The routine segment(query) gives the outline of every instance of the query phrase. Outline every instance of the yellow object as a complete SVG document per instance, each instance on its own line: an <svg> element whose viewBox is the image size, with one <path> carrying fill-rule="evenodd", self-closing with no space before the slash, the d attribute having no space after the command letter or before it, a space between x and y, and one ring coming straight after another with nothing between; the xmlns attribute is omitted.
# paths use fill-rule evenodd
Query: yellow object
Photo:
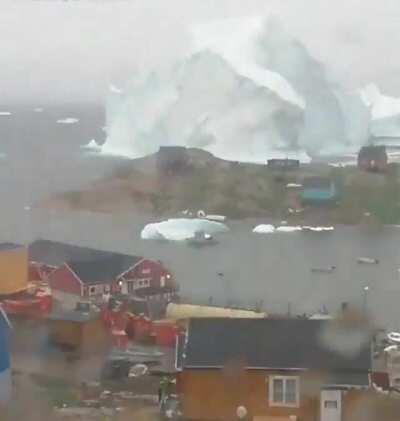
<svg viewBox="0 0 400 421"><path fill-rule="evenodd" d="M15 246L15 248L0 248L0 295L10 295L27 289L28 285L28 251L26 247L22 246Z"/></svg>
<svg viewBox="0 0 400 421"><path fill-rule="evenodd" d="M169 303L166 310L166 318L176 320L192 318L231 318L264 318L268 316L264 313L246 310L233 309L220 307L204 306L185 304L181 304Z"/></svg>

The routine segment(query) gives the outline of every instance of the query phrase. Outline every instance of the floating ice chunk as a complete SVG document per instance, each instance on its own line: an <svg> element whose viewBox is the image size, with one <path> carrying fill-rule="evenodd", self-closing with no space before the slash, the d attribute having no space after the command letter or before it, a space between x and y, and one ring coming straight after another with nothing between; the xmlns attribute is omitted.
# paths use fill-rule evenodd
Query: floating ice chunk
<svg viewBox="0 0 400 421"><path fill-rule="evenodd" d="M117 94L121 94L124 92L121 89L112 84L110 84L109 88L110 92Z"/></svg>
<svg viewBox="0 0 400 421"><path fill-rule="evenodd" d="M285 186L288 188L301 188L302 186L302 184L294 183L289 183Z"/></svg>
<svg viewBox="0 0 400 421"><path fill-rule="evenodd" d="M257 226L253 229L254 234L255 233L264 234L268 234L273 233L275 232L275 228L273 225L269 224L261 224Z"/></svg>
<svg viewBox="0 0 400 421"><path fill-rule="evenodd" d="M82 149L84 149L97 152L101 151L101 146L97 144L97 143L95 139L93 139L88 143L86 144L81 146Z"/></svg>
<svg viewBox="0 0 400 421"><path fill-rule="evenodd" d="M303 231L322 232L329 232L334 231L334 227L332 226L304 226L302 227Z"/></svg>
<svg viewBox="0 0 400 421"><path fill-rule="evenodd" d="M12 114L11 112L7 111L0 111L0 116L11 116Z"/></svg>
<svg viewBox="0 0 400 421"><path fill-rule="evenodd" d="M160 222L147 224L143 229L141 233L141 239L160 240L164 239L172 241L182 241L188 239L193 238L196 232L202 231L206 234L212 234L226 232L230 229L225 224L218 222L195 218L191 219L183 218L173 218L175 219L170 219Z"/></svg>
<svg viewBox="0 0 400 421"><path fill-rule="evenodd" d="M62 124L75 124L80 121L78 120L80 119L74 118L69 117L67 118L59 119L58 118L57 123Z"/></svg>
<svg viewBox="0 0 400 421"><path fill-rule="evenodd" d="M34 107L34 112L41 113L39 112L43 112L44 109L41 107L36 107L35 109Z"/></svg>
<svg viewBox="0 0 400 421"><path fill-rule="evenodd" d="M280 226L276 228L276 231L279 232L289 233L292 232L302 231L302 227L300 226Z"/></svg>

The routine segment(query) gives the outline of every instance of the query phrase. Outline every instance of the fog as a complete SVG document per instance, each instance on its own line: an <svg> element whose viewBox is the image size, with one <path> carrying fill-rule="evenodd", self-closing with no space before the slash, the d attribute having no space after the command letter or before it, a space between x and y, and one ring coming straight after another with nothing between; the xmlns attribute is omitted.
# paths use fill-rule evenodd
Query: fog
<svg viewBox="0 0 400 421"><path fill-rule="evenodd" d="M312 55L329 69L328 78L354 90L373 81L387 94L400 95L400 83L397 77L400 63L397 47L399 41L398 20L400 5L396 0L377 2L370 0L342 0L334 2L312 0L270 1L252 0L245 2L238 0L201 1L163 0L138 1L92 0L2 0L0 17L0 41L1 57L0 78L0 102L102 102L111 83L117 86L130 78L134 71L168 66L178 58L186 56L192 49L191 28L196 24L229 17L262 16L277 15L290 33L304 43Z"/></svg>

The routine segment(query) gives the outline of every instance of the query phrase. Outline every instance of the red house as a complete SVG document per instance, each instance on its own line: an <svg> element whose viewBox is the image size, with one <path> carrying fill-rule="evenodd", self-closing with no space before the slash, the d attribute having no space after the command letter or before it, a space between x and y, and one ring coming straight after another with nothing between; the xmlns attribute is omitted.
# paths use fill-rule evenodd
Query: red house
<svg viewBox="0 0 400 421"><path fill-rule="evenodd" d="M104 251L57 242L45 240L38 240L31 244L29 248L30 263L31 267L30 273L33 278L39 278L49 283L54 298L68 308L74 308L77 301L90 298L101 298L103 294L118 292L125 294L143 297L160 297L169 299L172 294L177 290L171 274L165 269L160 261L145 259L141 257Z"/></svg>

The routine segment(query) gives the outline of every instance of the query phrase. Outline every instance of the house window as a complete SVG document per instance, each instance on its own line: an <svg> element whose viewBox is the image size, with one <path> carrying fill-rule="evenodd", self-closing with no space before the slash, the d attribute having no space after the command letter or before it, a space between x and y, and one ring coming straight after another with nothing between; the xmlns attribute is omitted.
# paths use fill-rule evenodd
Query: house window
<svg viewBox="0 0 400 421"><path fill-rule="evenodd" d="M95 294L96 292L96 287L95 286L91 286L89 290L89 294Z"/></svg>
<svg viewBox="0 0 400 421"><path fill-rule="evenodd" d="M277 376L271 376L269 384L269 402L271 406L288 406L295 407L299 406L299 377Z"/></svg>
<svg viewBox="0 0 400 421"><path fill-rule="evenodd" d="M335 400L328 400L324 401L324 408L329 409L337 409L338 407L338 402Z"/></svg>

